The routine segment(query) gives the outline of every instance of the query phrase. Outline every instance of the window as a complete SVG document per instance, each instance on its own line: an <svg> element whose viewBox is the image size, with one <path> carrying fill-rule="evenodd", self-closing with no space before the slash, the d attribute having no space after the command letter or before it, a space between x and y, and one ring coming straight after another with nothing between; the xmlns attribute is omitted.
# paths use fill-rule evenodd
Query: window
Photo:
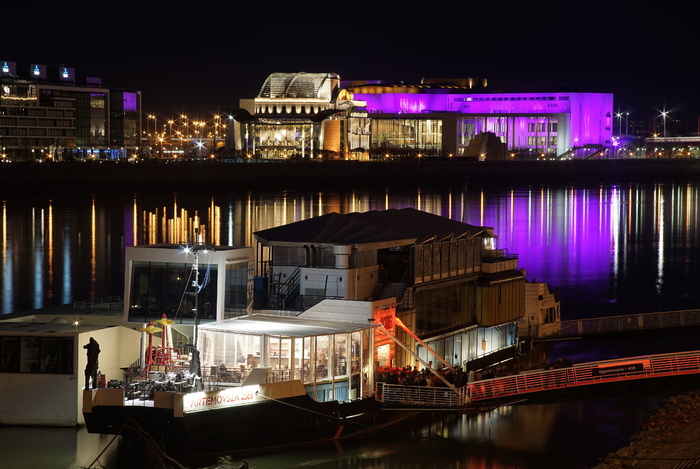
<svg viewBox="0 0 700 469"><path fill-rule="evenodd" d="M70 337L33 337L0 337L0 372L15 373L46 373L73 374L73 357L74 339Z"/></svg>
<svg viewBox="0 0 700 469"><path fill-rule="evenodd" d="M224 310L224 318L227 319L248 314L248 298L249 276L249 262L237 262L235 263L227 263L226 268L225 287Z"/></svg>
<svg viewBox="0 0 700 469"><path fill-rule="evenodd" d="M133 262L129 316L130 321L145 321L159 319L165 312L171 319L184 318L194 318L194 288L192 284L195 278L191 265L182 263L146 262ZM216 320L217 272L217 266L213 264L200 264L199 269L198 282L201 287L197 298L199 321Z"/></svg>

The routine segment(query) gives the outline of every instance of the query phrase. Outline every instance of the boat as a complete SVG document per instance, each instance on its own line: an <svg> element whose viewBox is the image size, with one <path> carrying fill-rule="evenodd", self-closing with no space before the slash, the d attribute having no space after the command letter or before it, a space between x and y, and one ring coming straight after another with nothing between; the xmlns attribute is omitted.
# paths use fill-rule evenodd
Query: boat
<svg viewBox="0 0 700 469"><path fill-rule="evenodd" d="M517 257L496 249L491 228L474 226L411 209L391 210L342 215L335 213L256 232L257 247L208 246L203 243L126 247L124 321L144 324L139 376L111 386L83 391L83 416L89 433L119 434L132 441L144 436L169 455L183 461L225 455L249 456L256 453L339 440L375 432L419 413L415 408L399 409L381 403L386 396L374 375L379 367L423 367L447 385L460 406L464 397L430 365L434 359L451 371L463 364L477 370L512 357L516 345L517 321L521 315L524 273L518 270ZM170 331L186 323L194 329L185 344L167 340ZM154 346L151 340L159 328L162 343Z"/></svg>
<svg viewBox="0 0 700 469"><path fill-rule="evenodd" d="M151 345L147 350L147 357L154 357L137 379L127 384L115 383L109 387L83 390L83 414L88 432L123 436L132 447L153 441L169 458L188 463L208 463L221 456L251 455L357 437L394 424L412 414L384 408L377 402L362 362L368 363L371 358L359 356L371 349L362 346L363 341L373 339L377 324L303 317L283 317L255 314L200 326L201 351L208 356L218 353L206 344L267 344L261 358L255 345L237 351L247 361L232 369L215 367L200 375L192 365L195 361L180 351ZM280 373L270 367L255 365L290 358L292 350L306 356L320 347L321 341L328 337L338 351L345 348L345 361L336 353L330 370L321 363L304 360L308 366L299 367L295 373Z"/></svg>
<svg viewBox="0 0 700 469"><path fill-rule="evenodd" d="M201 323L194 318L193 344L175 348L169 340L175 321L164 315L140 328L144 338L138 365L125 370L125 380L111 380L91 389L88 382L83 392L83 414L87 432L121 436L133 449L149 445L168 457L187 464L209 463L222 456L241 457L357 437L390 426L415 414L385 408L375 399L373 380L375 341L385 330L386 318L377 320L376 315L393 313L393 300L365 301L325 300L295 317L258 313ZM195 256L193 291L195 309L202 284L196 276L200 269ZM161 341L153 339L159 333Z"/></svg>

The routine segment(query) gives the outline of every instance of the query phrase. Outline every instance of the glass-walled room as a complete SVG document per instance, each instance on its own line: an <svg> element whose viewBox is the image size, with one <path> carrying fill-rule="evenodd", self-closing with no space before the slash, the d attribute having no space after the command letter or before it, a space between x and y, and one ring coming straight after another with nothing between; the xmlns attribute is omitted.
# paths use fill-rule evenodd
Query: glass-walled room
<svg viewBox="0 0 700 469"><path fill-rule="evenodd" d="M227 326L218 325L200 328L200 351L202 367L224 386L242 384L253 368L269 368L268 382L300 380L310 395L319 401L355 399L368 394L371 388L372 362L370 342L374 338L372 329L355 330L316 335L291 335L289 331L269 334L246 332L234 329L250 329L259 326L242 325L231 322L232 330L224 330ZM304 329L304 323L298 322L281 328Z"/></svg>

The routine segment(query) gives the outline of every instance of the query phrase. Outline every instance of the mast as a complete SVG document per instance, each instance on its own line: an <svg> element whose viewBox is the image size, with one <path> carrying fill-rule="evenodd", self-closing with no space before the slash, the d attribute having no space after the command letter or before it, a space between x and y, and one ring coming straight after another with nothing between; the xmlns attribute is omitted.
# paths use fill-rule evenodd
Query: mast
<svg viewBox="0 0 700 469"><path fill-rule="evenodd" d="M194 274L194 279L192 283L192 291L188 293L194 296L194 306L193 310L194 318L194 340L192 358L190 365L190 372L193 376L193 384L195 389L199 391L199 384L201 384L201 366L198 345L198 336L199 316L198 311L199 279L198 281L199 273L199 248L188 248L193 251L194 257L194 262L192 266Z"/></svg>
<svg viewBox="0 0 700 469"><path fill-rule="evenodd" d="M186 246L186 251L194 253L194 261L192 267L194 278L191 285L191 291L187 291L194 297L193 301L194 329L194 339L192 357L190 364L190 372L192 376L194 390L201 390L202 378L200 355L198 347L199 306L198 297L201 290L209 281L209 275L205 275L204 283L200 286L199 281L199 254L201 251L208 252L215 249L212 247L201 243L193 246Z"/></svg>

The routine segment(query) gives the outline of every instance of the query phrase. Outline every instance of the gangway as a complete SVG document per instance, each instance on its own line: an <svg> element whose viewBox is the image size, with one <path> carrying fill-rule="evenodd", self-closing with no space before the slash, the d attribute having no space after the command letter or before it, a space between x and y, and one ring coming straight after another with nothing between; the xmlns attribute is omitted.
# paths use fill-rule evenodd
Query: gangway
<svg viewBox="0 0 700 469"><path fill-rule="evenodd" d="M564 368L530 371L507 376L475 381L455 390L443 387L406 386L383 383L377 383L377 400L387 405L434 408L460 408L492 400L513 400L536 393L610 383L657 378L684 376L700 374L700 351L684 352L642 356L584 363Z"/></svg>
<svg viewBox="0 0 700 469"><path fill-rule="evenodd" d="M527 334L521 334L521 338L540 339L567 338L580 337L585 335L604 334L650 330L668 328L696 327L700 325L700 310L681 310L601 317L562 321L551 323L531 325Z"/></svg>

